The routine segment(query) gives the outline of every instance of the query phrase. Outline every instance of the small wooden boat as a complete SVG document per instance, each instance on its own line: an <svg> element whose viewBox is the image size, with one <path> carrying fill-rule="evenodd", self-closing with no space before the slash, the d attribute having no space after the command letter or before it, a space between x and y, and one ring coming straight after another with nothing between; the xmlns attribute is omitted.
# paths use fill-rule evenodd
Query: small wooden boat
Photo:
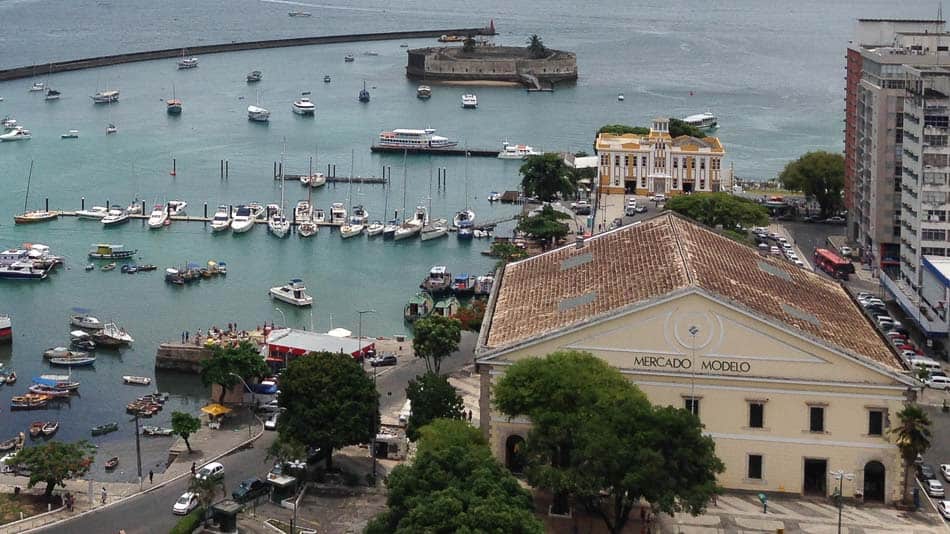
<svg viewBox="0 0 950 534"><path fill-rule="evenodd" d="M142 431L143 435L148 436L170 436L174 430L166 427L150 426L143 426Z"/></svg>
<svg viewBox="0 0 950 534"><path fill-rule="evenodd" d="M85 271L91 271L95 269L95 265L90 263L85 266Z"/></svg>
<svg viewBox="0 0 950 534"><path fill-rule="evenodd" d="M138 272L142 272L153 271L157 269L158 268L154 265L150 264L146 264L142 265L138 265L137 268Z"/></svg>
<svg viewBox="0 0 950 534"><path fill-rule="evenodd" d="M17 375L14 371L10 371L5 380L6 384L11 384L11 385L15 383L17 379Z"/></svg>
<svg viewBox="0 0 950 534"><path fill-rule="evenodd" d="M95 357L87 356L83 357L49 358L49 364L57 366L90 366L94 364L96 359Z"/></svg>
<svg viewBox="0 0 950 534"><path fill-rule="evenodd" d="M0 442L0 451L6 451L13 450L17 445L20 439L16 437Z"/></svg>
<svg viewBox="0 0 950 534"><path fill-rule="evenodd" d="M118 430L118 423L112 422L101 425L95 426L91 428L91 435L96 436L101 435L116 431Z"/></svg>
<svg viewBox="0 0 950 534"><path fill-rule="evenodd" d="M28 389L31 393L47 395L54 398L66 398L71 396L71 390L54 388L39 384L32 384Z"/></svg>
<svg viewBox="0 0 950 534"><path fill-rule="evenodd" d="M88 356L88 353L79 351L72 351L64 347L54 347L56 348L51 348L44 351L44 359L61 358L79 358Z"/></svg>
<svg viewBox="0 0 950 534"><path fill-rule="evenodd" d="M44 436L49 437L55 434L58 430L59 426L59 422L55 421L48 421L42 428L42 432Z"/></svg>
<svg viewBox="0 0 950 534"><path fill-rule="evenodd" d="M116 267L116 263L112 262L110 263L105 265L101 267L101 271L110 271L115 269Z"/></svg>
<svg viewBox="0 0 950 534"><path fill-rule="evenodd" d="M119 463L119 458L117 457L113 457L111 458L105 462L105 469L109 470L113 469L117 467Z"/></svg>
<svg viewBox="0 0 950 534"><path fill-rule="evenodd" d="M128 384L149 386L151 382L151 378L147 377L128 375L124 375L122 378L124 383Z"/></svg>
<svg viewBox="0 0 950 534"><path fill-rule="evenodd" d="M23 395L11 397L11 409L37 409L46 407L51 397L47 395L30 393Z"/></svg>
<svg viewBox="0 0 950 534"><path fill-rule="evenodd" d="M42 376L33 378L33 382L50 388L74 391L79 389L81 383L74 381L72 381L70 376L66 375L40 375Z"/></svg>
<svg viewBox="0 0 950 534"><path fill-rule="evenodd" d="M42 434L42 430L46 422L42 421L39 421L30 423L29 432L31 438L36 438Z"/></svg>

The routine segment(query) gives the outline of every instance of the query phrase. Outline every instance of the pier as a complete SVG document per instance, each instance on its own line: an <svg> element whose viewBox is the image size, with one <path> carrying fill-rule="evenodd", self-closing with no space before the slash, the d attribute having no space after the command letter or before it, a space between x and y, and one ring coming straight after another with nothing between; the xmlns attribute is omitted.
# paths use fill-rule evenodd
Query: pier
<svg viewBox="0 0 950 534"><path fill-rule="evenodd" d="M326 183L344 183L367 184L371 184L384 185L389 181L385 178L369 176L365 177L360 177L326 176ZM285 180L294 181L298 181L301 177L307 175L287 174L283 176ZM280 177L276 175L275 180L280 180Z"/></svg>
<svg viewBox="0 0 950 534"><path fill-rule="evenodd" d="M459 156L484 157L496 157L501 149L445 148L438 148L422 147L414 148L383 146L373 144L370 149L374 153L401 153L406 152L410 154L423 154L436 155Z"/></svg>

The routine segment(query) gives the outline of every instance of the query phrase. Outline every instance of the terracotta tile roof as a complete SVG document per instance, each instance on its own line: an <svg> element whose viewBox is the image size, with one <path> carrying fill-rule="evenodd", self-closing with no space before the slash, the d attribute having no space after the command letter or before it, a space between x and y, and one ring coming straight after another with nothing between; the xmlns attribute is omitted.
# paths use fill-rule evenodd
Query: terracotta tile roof
<svg viewBox="0 0 950 534"><path fill-rule="evenodd" d="M771 320L783 323L793 330L895 370L903 370L902 364L839 284L782 260L760 255L757 250L720 235L694 222L667 212L654 218L588 239L580 250L570 245L507 266L496 294L488 334L483 338L488 348L499 348L544 335L575 324L605 316L628 306L658 298L676 290L697 287L727 302Z"/></svg>

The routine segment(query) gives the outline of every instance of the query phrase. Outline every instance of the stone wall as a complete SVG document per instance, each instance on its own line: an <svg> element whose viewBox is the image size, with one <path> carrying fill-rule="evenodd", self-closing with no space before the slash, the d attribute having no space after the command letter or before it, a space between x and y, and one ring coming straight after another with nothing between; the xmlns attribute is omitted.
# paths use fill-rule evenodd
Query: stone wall
<svg viewBox="0 0 950 534"><path fill-rule="evenodd" d="M156 356L156 361L155 365L156 369L172 370L196 373L200 372L200 362L209 358L213 355L211 350L202 346L196 346L192 344L170 343L162 343L159 347Z"/></svg>
<svg viewBox="0 0 950 534"><path fill-rule="evenodd" d="M523 57L513 54L508 57L493 53L490 57L461 57L447 53L452 49L436 48L409 50L409 60L407 64L407 76L416 79L471 81L477 80L519 82L524 82L522 74L531 74L541 81L550 83L577 79L576 57L573 53L557 52L546 58L538 59Z"/></svg>

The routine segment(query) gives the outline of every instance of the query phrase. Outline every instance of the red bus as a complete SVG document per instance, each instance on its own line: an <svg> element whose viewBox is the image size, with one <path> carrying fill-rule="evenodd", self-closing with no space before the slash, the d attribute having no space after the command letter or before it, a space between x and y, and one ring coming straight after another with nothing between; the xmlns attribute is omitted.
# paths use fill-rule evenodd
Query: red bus
<svg viewBox="0 0 950 534"><path fill-rule="evenodd" d="M852 263L848 260L842 258L828 249L819 248L815 250L813 258L816 267L824 271L828 274L836 278L847 280L849 275L854 274L855 269Z"/></svg>

